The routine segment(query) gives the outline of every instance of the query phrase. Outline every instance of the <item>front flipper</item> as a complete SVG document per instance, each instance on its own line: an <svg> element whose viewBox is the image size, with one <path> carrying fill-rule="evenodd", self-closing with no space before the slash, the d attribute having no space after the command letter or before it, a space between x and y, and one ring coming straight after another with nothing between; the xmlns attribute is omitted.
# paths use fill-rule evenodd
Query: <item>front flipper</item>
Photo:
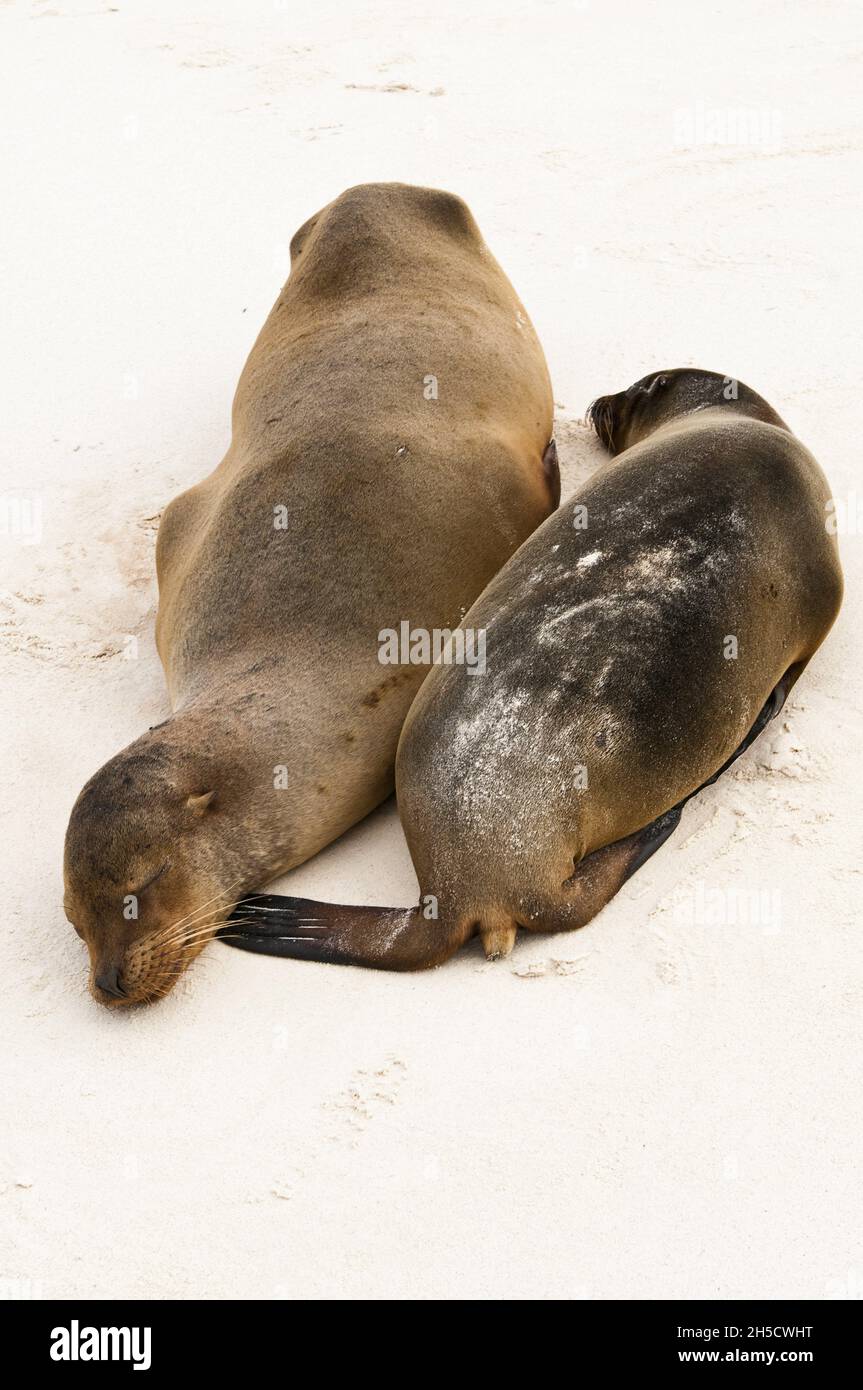
<svg viewBox="0 0 863 1390"><path fill-rule="evenodd" d="M297 898L263 895L240 901L219 936L237 949L291 958L398 971L430 968L448 959L469 935L473 924L451 927L424 917L421 908L391 909L367 906L344 906Z"/></svg>
<svg viewBox="0 0 863 1390"><path fill-rule="evenodd" d="M322 916L315 916L313 908L329 909L328 902L311 902L309 898L278 898L271 895L262 895L239 903L228 918L228 923L217 933L221 940L241 951L255 951L262 955L285 955L297 960L336 960L332 929Z"/></svg>
<svg viewBox="0 0 863 1390"><path fill-rule="evenodd" d="M240 902L219 935L222 940L238 949L257 953L334 963L348 963L341 941L344 931L346 913L352 918L370 914L373 921L385 910L365 907L349 908L311 900L270 895L256 895Z"/></svg>

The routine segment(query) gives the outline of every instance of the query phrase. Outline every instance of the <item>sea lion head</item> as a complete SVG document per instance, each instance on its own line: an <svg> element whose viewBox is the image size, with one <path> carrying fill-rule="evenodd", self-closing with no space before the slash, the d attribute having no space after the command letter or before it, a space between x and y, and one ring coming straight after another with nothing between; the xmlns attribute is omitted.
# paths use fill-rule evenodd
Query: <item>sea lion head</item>
<svg viewBox="0 0 863 1390"><path fill-rule="evenodd" d="M73 807L66 837L64 858L65 914L89 949L91 991L98 1001L112 1007L152 1001L168 993L186 967L215 934L234 905L219 851L219 792L206 761L183 752L154 729L110 760L86 784Z"/></svg>
<svg viewBox="0 0 863 1390"><path fill-rule="evenodd" d="M679 368L648 374L622 392L597 398L588 408L587 419L611 453L615 455L645 439L657 429L676 418L705 409L724 406L787 428L767 403L742 382L718 373L696 368Z"/></svg>

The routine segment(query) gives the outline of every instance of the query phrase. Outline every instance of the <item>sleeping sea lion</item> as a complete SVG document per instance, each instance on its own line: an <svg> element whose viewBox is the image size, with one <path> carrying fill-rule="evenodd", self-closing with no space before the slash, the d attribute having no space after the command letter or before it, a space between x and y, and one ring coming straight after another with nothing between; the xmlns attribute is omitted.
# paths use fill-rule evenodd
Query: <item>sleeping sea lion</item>
<svg viewBox="0 0 863 1390"><path fill-rule="evenodd" d="M614 458L524 543L466 614L464 628L485 634L486 673L479 677L464 666L440 665L429 674L405 722L396 759L399 811L422 891L418 906L404 910L340 906L266 896L240 905L233 945L265 953L399 970L437 966L477 932L490 958L510 952L518 929L554 933L585 925L676 828L685 801L720 775L776 713L834 622L841 601L842 579L835 538L825 525L829 488L818 464L766 401L747 387L710 371L680 369L649 375L624 392L594 401L588 416Z"/></svg>
<svg viewBox="0 0 863 1390"><path fill-rule="evenodd" d="M110 760L85 786L72 810L65 846L65 912L90 949L92 993L104 1004L122 1006L163 996L243 896L311 856L372 810L392 790L394 754L404 717L435 651L502 563L558 503L559 481L552 436L552 398L544 356L527 315L460 197L394 183L351 188L305 223L291 241L291 275L252 349L234 397L231 446L216 470L168 505L160 525L156 556L160 595L156 633L174 713ZM426 636L403 665L384 664L384 637L405 625Z"/></svg>

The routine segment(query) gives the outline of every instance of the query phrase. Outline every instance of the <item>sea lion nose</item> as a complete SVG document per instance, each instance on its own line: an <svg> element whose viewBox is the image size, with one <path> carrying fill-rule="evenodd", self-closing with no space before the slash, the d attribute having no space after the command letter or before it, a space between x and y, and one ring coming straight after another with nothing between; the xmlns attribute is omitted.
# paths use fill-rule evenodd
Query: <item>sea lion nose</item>
<svg viewBox="0 0 863 1390"><path fill-rule="evenodd" d="M121 985L119 968L113 964L95 975L95 984L99 990L115 998L125 998L125 992Z"/></svg>

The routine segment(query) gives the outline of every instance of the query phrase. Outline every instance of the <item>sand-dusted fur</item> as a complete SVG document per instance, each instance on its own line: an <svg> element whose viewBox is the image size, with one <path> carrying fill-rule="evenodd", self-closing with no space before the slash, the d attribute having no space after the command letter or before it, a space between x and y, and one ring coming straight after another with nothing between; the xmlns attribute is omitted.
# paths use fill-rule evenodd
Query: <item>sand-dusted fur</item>
<svg viewBox="0 0 863 1390"><path fill-rule="evenodd" d="M438 667L429 675L406 719L397 755L398 806L424 899L437 902L437 920L428 921L419 907L376 935L375 911L267 900L242 906L249 922L234 944L261 951L400 969L438 964L476 931L492 955L507 951L518 927L540 932L575 928L589 921L676 826L683 801L717 775L777 710L828 631L841 603L842 581L835 538L825 528L828 486L814 459L756 392L712 373L686 369L657 374L593 405L591 414L601 435L617 455L529 539L490 584L464 619L467 626L487 629L487 673L474 678L458 667Z"/></svg>
<svg viewBox="0 0 863 1390"><path fill-rule="evenodd" d="M231 448L213 473L169 504L156 544L160 597L156 636L175 711L171 718L112 759L86 786L71 815L65 855L66 912L89 944L95 993L105 1003L128 1003L162 993L240 897L312 855L369 812L391 791L400 726L426 670L420 665L385 666L378 661L378 633L406 621L428 630L454 628L485 584L555 504L551 391L543 354L526 314L459 197L393 183L351 188L306 223L291 242L291 274L250 354L234 398ZM120 915L127 897L140 898L136 920Z"/></svg>

